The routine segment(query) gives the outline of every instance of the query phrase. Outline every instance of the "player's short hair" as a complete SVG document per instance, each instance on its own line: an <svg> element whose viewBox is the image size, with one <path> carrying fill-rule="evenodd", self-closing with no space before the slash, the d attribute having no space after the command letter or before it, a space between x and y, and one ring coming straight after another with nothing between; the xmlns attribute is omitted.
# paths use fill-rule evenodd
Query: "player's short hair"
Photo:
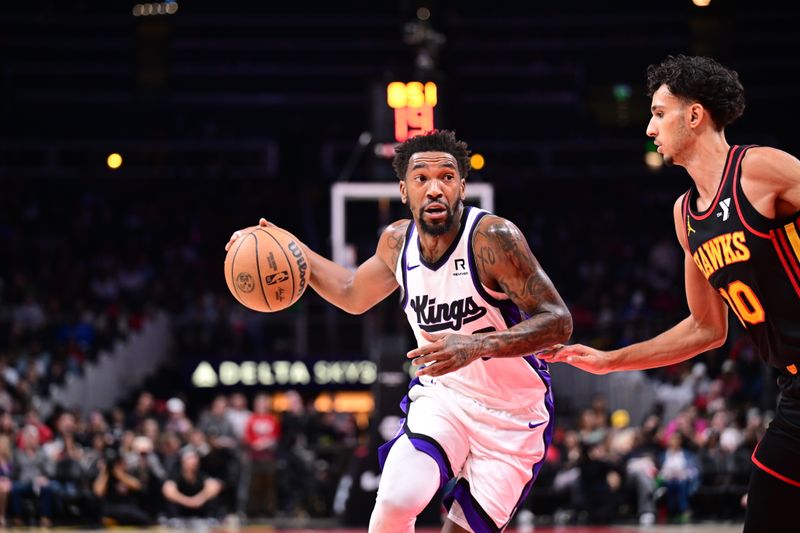
<svg viewBox="0 0 800 533"><path fill-rule="evenodd" d="M737 72L722 65L712 58L699 56L682 55L670 56L660 63L651 65L647 68L647 84L648 96L652 96L662 85L666 85L670 92L681 99L699 103L708 110L719 131L741 116L745 108L744 90Z"/></svg>
<svg viewBox="0 0 800 533"><path fill-rule="evenodd" d="M457 161L459 173L462 179L466 178L468 173L471 168L468 148L465 142L457 140L454 132L449 130L434 130L427 133L410 138L395 147L395 155L392 164L398 178L404 181L410 157L415 153L424 152L442 152L451 154Z"/></svg>

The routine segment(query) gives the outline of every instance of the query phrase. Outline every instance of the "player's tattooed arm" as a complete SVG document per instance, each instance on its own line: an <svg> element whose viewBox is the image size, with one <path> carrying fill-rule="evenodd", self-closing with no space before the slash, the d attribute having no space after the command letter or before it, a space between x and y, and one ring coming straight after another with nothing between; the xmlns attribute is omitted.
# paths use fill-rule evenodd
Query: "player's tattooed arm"
<svg viewBox="0 0 800 533"><path fill-rule="evenodd" d="M571 315L550 279L531 251L522 232L510 221L494 216L486 216L476 230L473 241L479 278L489 288L505 293L529 318L506 331L484 336L489 356L511 356L528 354L564 342L570 337L572 330Z"/></svg>
<svg viewBox="0 0 800 533"><path fill-rule="evenodd" d="M441 375L464 366L481 357L512 357L530 354L564 342L572 335L572 320L569 311L549 278L532 253L524 236L516 226L507 220L494 216L486 216L479 224L473 237L473 250L479 277L482 283L492 290L505 293L517 307L529 317L508 330L470 335L424 335L432 343L409 352L408 356L415 359L414 363L418 365L435 362L420 371L420 375Z"/></svg>
<svg viewBox="0 0 800 533"><path fill-rule="evenodd" d="M382 257L392 272L394 272L396 268L403 249L404 243L410 220L405 219L395 222L387 227L382 238L382 242L379 243L378 255Z"/></svg>

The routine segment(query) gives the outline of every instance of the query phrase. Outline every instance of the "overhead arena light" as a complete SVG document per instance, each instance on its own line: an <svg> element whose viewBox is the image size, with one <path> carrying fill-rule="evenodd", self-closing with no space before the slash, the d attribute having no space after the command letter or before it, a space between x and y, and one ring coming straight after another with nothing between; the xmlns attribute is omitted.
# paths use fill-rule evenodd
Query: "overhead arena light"
<svg viewBox="0 0 800 533"><path fill-rule="evenodd" d="M168 0L163 2L146 3L142 4L137 4L133 6L132 11L133 16L170 15L174 14L178 11L179 5L177 1L172 1Z"/></svg>

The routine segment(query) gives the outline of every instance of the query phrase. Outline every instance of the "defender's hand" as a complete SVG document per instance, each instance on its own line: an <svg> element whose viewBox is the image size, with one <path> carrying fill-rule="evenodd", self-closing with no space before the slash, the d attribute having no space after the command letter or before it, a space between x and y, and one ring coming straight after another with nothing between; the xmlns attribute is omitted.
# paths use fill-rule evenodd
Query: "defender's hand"
<svg viewBox="0 0 800 533"><path fill-rule="evenodd" d="M606 374L612 370L607 352L603 352L580 344L563 346L555 350L550 350L536 354L537 358L548 363L561 362L566 363L588 372L595 374Z"/></svg>
<svg viewBox="0 0 800 533"><path fill-rule="evenodd" d="M480 337L471 335L445 334L431 334L422 330L421 335L431 343L408 352L407 357L411 359L414 366L427 365L417 371L417 376L427 375L432 377L440 376L466 366L480 357L479 348L479 341Z"/></svg>
<svg viewBox="0 0 800 533"><path fill-rule="evenodd" d="M231 236L228 243L225 246L225 250L228 251L231 247L242 235L242 230L236 230ZM259 227L273 227L274 225L266 220L263 216L259 221Z"/></svg>

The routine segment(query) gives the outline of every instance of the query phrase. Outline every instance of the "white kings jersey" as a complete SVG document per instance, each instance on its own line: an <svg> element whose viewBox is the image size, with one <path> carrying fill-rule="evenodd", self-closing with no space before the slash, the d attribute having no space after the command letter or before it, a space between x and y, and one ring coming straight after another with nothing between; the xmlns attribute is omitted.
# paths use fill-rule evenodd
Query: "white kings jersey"
<svg viewBox="0 0 800 533"><path fill-rule="evenodd" d="M489 289L480 282L472 247L473 232L480 219L489 213L477 208L465 206L459 233L449 248L436 263L430 264L421 257L418 231L413 221L409 224L402 254L396 268L396 277L403 291L401 302L419 346L429 344L421 335L422 330L432 333L456 333L466 335L474 333L505 330L528 317L504 294ZM420 383L425 386L444 386L475 400L490 408L508 411L539 410L546 416L543 399L549 391L550 381L546 364L529 355L524 357L483 358L457 370L439 377L421 376Z"/></svg>

